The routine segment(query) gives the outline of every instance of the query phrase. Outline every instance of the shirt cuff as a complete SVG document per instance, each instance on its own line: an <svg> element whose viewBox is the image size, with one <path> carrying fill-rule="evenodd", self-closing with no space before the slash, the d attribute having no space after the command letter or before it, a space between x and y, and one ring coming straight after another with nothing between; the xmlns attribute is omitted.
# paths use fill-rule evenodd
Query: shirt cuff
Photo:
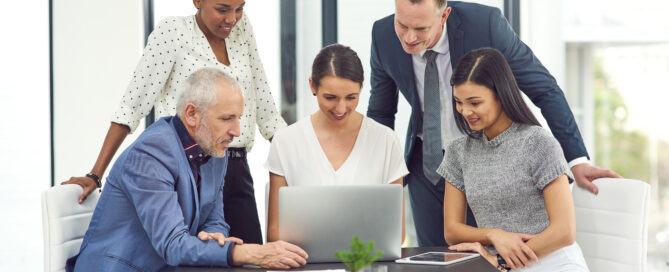
<svg viewBox="0 0 669 272"><path fill-rule="evenodd" d="M228 248L227 259L227 263L229 267L233 267L234 266L232 254L234 248L236 244L235 242L229 242L231 243L229 247Z"/></svg>
<svg viewBox="0 0 669 272"><path fill-rule="evenodd" d="M586 156L582 156L584 157L579 157L570 161L568 164L568 165L570 169L575 166L579 164L586 163L590 164L590 162Z"/></svg>

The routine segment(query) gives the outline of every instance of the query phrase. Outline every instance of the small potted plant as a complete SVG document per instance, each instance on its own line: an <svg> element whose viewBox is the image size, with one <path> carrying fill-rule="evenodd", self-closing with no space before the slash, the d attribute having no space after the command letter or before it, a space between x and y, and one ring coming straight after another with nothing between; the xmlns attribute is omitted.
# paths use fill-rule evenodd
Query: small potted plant
<svg viewBox="0 0 669 272"><path fill-rule="evenodd" d="M341 260L345 264L349 271L354 272L360 272L367 267L371 267L371 266L376 260L382 256L383 252L384 251L378 250L375 254L371 253L374 251L374 241L369 241L366 246L357 236L353 236L353 239L350 244L351 252L341 251L336 251L335 256Z"/></svg>

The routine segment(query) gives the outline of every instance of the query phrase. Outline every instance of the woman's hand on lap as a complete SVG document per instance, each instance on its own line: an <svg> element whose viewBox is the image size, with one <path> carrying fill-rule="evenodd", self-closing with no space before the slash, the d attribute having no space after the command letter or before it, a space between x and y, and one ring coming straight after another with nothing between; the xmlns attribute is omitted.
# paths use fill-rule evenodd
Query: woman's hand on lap
<svg viewBox="0 0 669 272"><path fill-rule="evenodd" d="M487 236L497 251L506 262L509 267L514 270L529 266L534 262L538 262L538 258L534 252L525 242L534 237L534 235L508 232L497 229L492 231Z"/></svg>

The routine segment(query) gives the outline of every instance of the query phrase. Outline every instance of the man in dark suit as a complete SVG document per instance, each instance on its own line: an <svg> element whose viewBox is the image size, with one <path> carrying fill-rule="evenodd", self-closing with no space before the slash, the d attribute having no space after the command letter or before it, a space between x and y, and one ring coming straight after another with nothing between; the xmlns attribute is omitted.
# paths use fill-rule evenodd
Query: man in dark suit
<svg viewBox="0 0 669 272"><path fill-rule="evenodd" d="M493 47L502 52L512 69L521 90L539 107L552 132L561 144L564 154L578 184L596 194L598 189L591 180L601 177L619 177L615 172L590 165L587 152L572 113L563 94L556 81L534 55L529 47L520 40L498 9L477 4L442 0L396 0L396 13L376 21L372 31L371 64L371 93L367 116L393 129L398 102L398 91L402 92L412 108L405 146L405 156L410 172L405 180L408 184L419 246L446 246L443 234L443 212L444 180L434 172L444 156L443 149L450 140L460 135L453 118L451 76L452 70L463 55L471 50L483 47ZM476 225L472 215L468 210L467 222L471 225Z"/></svg>

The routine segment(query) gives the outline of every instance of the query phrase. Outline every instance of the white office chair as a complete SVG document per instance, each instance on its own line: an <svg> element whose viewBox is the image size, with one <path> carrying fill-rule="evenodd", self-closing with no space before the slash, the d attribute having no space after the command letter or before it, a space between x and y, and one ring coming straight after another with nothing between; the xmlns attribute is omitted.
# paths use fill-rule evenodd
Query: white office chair
<svg viewBox="0 0 669 272"><path fill-rule="evenodd" d="M78 254L83 237L89 225L94 210L98 201L100 194L98 190L94 190L80 206L78 199L83 190L81 186L70 184L68 185L58 185L42 192L42 213L44 244L44 272L65 271L66 260L74 255Z"/></svg>
<svg viewBox="0 0 669 272"><path fill-rule="evenodd" d="M646 271L647 251L647 236L650 189L649 184L636 180L603 178L593 181L599 187L599 194L595 195L579 186L574 186L573 195L575 207L576 229L576 240L582 249L586 261L590 270L594 272L604 271L608 272L625 271L623 272Z"/></svg>

